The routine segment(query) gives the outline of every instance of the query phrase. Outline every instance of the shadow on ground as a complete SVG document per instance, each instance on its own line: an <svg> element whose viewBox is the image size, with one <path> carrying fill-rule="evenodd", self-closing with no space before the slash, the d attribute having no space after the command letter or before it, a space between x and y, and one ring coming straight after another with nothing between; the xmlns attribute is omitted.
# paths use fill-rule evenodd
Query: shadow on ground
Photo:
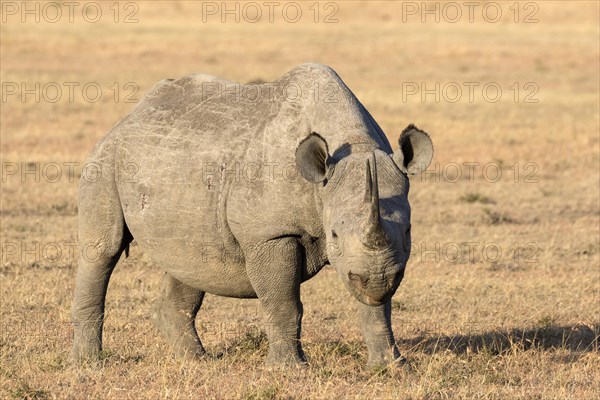
<svg viewBox="0 0 600 400"><path fill-rule="evenodd" d="M600 322L590 325L577 324L566 326L552 326L528 329L517 328L451 336L444 335L438 336L423 335L405 340L397 340L398 345L402 348L409 348L413 351L421 351L428 354L432 354L449 350L457 354L476 353L486 352L494 354L501 354L511 352L516 348L520 350L539 349L563 349L580 352L599 352Z"/></svg>

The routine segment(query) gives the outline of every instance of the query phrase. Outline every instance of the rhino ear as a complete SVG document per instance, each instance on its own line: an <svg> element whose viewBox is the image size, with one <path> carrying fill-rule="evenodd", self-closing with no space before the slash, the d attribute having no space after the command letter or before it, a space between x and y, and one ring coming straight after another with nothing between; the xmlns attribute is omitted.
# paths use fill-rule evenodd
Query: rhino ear
<svg viewBox="0 0 600 400"><path fill-rule="evenodd" d="M309 182L318 183L323 181L326 176L326 172L327 160L329 156L327 143L324 138L318 134L313 132L308 137L301 141L296 150L296 164L301 175Z"/></svg>
<svg viewBox="0 0 600 400"><path fill-rule="evenodd" d="M429 136L426 132L422 131L411 123L401 134L399 140L399 147L395 152L393 156L394 161L401 170L410 175L414 175L419 174L426 170L432 160L433 154L433 145Z"/></svg>

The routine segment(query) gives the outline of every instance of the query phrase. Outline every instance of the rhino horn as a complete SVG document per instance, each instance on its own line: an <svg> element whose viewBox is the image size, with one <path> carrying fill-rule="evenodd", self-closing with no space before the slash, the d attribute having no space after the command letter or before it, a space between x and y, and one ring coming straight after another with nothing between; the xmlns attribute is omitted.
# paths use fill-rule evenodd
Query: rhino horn
<svg viewBox="0 0 600 400"><path fill-rule="evenodd" d="M387 237L383 229L380 218L379 199L379 194L377 176L376 160L374 155L372 153L371 160L367 159L366 164L366 188L364 201L367 209L368 216L364 225L363 228L362 240L365 245L372 248L379 248L384 246L387 242ZM373 166L371 171L371 162Z"/></svg>

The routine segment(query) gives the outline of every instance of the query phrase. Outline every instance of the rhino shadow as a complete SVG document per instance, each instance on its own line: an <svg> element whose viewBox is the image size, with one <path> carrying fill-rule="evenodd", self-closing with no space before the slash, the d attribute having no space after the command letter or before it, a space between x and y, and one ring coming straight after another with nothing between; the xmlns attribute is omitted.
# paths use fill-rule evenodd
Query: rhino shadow
<svg viewBox="0 0 600 400"><path fill-rule="evenodd" d="M485 352L497 355L510 353L516 348L520 350L541 349L545 350L554 349L564 349L574 352L599 352L600 322L589 325L578 324L561 326L556 325L527 329L516 328L502 329L480 333L474 333L462 335L440 335L436 336L422 335L407 339L397 338L396 342L402 348L432 354L444 352L448 350L456 354L481 353Z"/></svg>

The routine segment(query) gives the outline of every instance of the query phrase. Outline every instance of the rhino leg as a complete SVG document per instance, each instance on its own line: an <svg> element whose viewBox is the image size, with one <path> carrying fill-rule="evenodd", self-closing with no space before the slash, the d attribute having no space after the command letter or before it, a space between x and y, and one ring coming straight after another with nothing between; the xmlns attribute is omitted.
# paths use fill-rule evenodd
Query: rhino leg
<svg viewBox="0 0 600 400"><path fill-rule="evenodd" d="M293 238L281 238L269 241L247 255L247 274L265 313L267 335L269 340L269 353L266 363L272 366L300 366L306 364L300 341L301 323L303 308L300 299L301 267L303 256L299 243Z"/></svg>
<svg viewBox="0 0 600 400"><path fill-rule="evenodd" d="M193 288L181 282L170 275L166 273L163 278L160 296L155 305L155 309L152 316L155 324L165 339L174 349L176 356L183 358L195 358L204 355L205 351L198 336L195 326L195 318L201 306L205 292Z"/></svg>
<svg viewBox="0 0 600 400"><path fill-rule="evenodd" d="M362 330L368 350L368 366L386 366L398 361L403 360L396 346L391 325L391 300L389 300L381 306L369 306L359 302L359 315L361 322Z"/></svg>
<svg viewBox="0 0 600 400"><path fill-rule="evenodd" d="M78 362L97 359L102 349L102 333L106 292L111 274L122 252L132 239L130 232L127 228L114 186L108 181L100 181L80 187L79 214L79 230L78 234L79 248L78 266L72 312L72 318L74 333L74 340L71 354L71 358Z"/></svg>

